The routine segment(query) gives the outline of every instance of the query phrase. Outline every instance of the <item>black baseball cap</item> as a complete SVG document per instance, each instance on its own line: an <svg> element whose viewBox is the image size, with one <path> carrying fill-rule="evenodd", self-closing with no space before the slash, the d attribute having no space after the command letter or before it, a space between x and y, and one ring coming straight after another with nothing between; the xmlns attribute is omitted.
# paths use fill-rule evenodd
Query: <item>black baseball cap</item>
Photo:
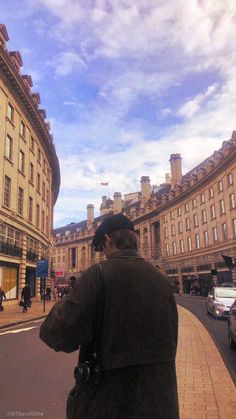
<svg viewBox="0 0 236 419"><path fill-rule="evenodd" d="M92 243L95 249L95 251L101 251L103 246L104 238L106 234L108 235L112 233L113 232L120 230L130 230L134 231L134 228L132 222L126 217L122 214L120 213L110 216L108 216L97 229L94 237Z"/></svg>

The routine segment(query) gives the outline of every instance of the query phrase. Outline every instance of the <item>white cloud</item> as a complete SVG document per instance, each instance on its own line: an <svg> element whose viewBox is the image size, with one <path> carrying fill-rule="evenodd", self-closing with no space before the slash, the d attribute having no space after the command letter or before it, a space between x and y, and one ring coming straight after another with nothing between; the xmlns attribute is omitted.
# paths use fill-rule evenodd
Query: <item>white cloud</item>
<svg viewBox="0 0 236 419"><path fill-rule="evenodd" d="M85 63L81 58L78 53L70 52L62 52L57 54L51 59L53 60L47 60L46 64L55 68L55 74L58 76L65 76L69 74L77 68L81 69L86 67Z"/></svg>

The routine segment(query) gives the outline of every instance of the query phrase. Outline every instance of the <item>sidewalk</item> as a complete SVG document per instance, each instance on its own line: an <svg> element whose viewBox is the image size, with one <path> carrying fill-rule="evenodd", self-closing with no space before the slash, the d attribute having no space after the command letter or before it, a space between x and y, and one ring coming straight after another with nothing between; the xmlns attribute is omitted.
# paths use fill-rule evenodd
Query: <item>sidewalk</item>
<svg viewBox="0 0 236 419"><path fill-rule="evenodd" d="M180 415L181 419L229 419L235 417L236 407L236 389L224 363L212 339L204 327L198 319L188 311L178 305L179 319L179 339L177 357L177 371L180 411ZM43 312L43 302L34 302L28 312L23 314L21 308L17 305L12 305L5 308L4 312L0 312L0 330L10 324L18 324L46 316ZM52 302L46 302L46 313L50 310L53 304Z"/></svg>
<svg viewBox="0 0 236 419"><path fill-rule="evenodd" d="M43 311L43 301L36 302L32 302L32 307L25 313L21 312L24 310L17 304L19 303L8 305L3 300L4 311L0 313L0 329L22 323L28 322L29 320L33 320L45 317L52 307L54 303L45 301L45 314Z"/></svg>

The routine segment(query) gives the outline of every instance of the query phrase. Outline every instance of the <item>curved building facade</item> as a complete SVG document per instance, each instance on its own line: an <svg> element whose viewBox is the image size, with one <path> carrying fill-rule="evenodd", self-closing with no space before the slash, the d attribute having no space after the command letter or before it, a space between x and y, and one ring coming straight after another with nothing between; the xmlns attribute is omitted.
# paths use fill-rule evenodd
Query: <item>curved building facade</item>
<svg viewBox="0 0 236 419"><path fill-rule="evenodd" d="M49 131L49 123L45 122L46 115L45 110L40 109L40 94L31 92L32 82L30 75L21 75L22 58L18 51L8 52L7 48L8 34L5 26L1 23L0 28L0 147L0 284L5 292L8 300L14 300L18 298L25 283L29 283L33 296L38 297L40 285L36 278L36 261L41 258L50 258L52 243L53 208L59 192L60 182L60 173L59 164L52 138Z"/></svg>
<svg viewBox="0 0 236 419"><path fill-rule="evenodd" d="M235 266L236 256L236 132L233 132L231 139L223 143L221 148L188 173L183 176L181 158L180 154L171 154L170 159L170 175L166 174L166 182L152 190L149 177L144 175L141 179L141 191L128 194L122 200L121 193L115 192L113 200L102 197L101 216L94 219L92 205L88 205L87 220L77 224L73 223L67 226L54 230L55 251L54 256L54 266L59 282L65 282L72 276L77 276L93 263L103 259L103 254L95 254L91 246L92 239L96 228L108 214L122 212L132 220L139 238L141 254L152 263L159 266L165 272L174 288L184 292L189 293L192 285L197 285L204 296L213 283L236 282Z"/></svg>

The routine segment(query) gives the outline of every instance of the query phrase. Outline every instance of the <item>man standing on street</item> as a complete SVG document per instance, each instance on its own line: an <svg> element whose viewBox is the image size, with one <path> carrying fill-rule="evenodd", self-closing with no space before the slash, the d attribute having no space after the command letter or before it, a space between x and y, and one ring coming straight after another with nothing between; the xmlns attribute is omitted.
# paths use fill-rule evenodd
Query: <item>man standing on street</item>
<svg viewBox="0 0 236 419"><path fill-rule="evenodd" d="M93 243L95 250L104 251L107 260L101 263L102 273L102 285L98 280L98 265L94 265L84 272L81 280L69 294L61 301L56 303L42 325L39 337L48 345L57 351L72 352L80 348L80 361L75 373L77 384L69 395L67 407L67 419L179 419L179 413L175 363L178 329L178 319L176 305L170 285L159 269L144 260L137 252L137 236L130 220L121 214L106 217L96 231ZM100 366L91 361L94 349Z"/></svg>
<svg viewBox="0 0 236 419"><path fill-rule="evenodd" d="M23 309L23 313L27 312L28 308L29 307L30 307L31 292L28 284L26 283L25 287L22 290L21 296L23 300L24 304Z"/></svg>

